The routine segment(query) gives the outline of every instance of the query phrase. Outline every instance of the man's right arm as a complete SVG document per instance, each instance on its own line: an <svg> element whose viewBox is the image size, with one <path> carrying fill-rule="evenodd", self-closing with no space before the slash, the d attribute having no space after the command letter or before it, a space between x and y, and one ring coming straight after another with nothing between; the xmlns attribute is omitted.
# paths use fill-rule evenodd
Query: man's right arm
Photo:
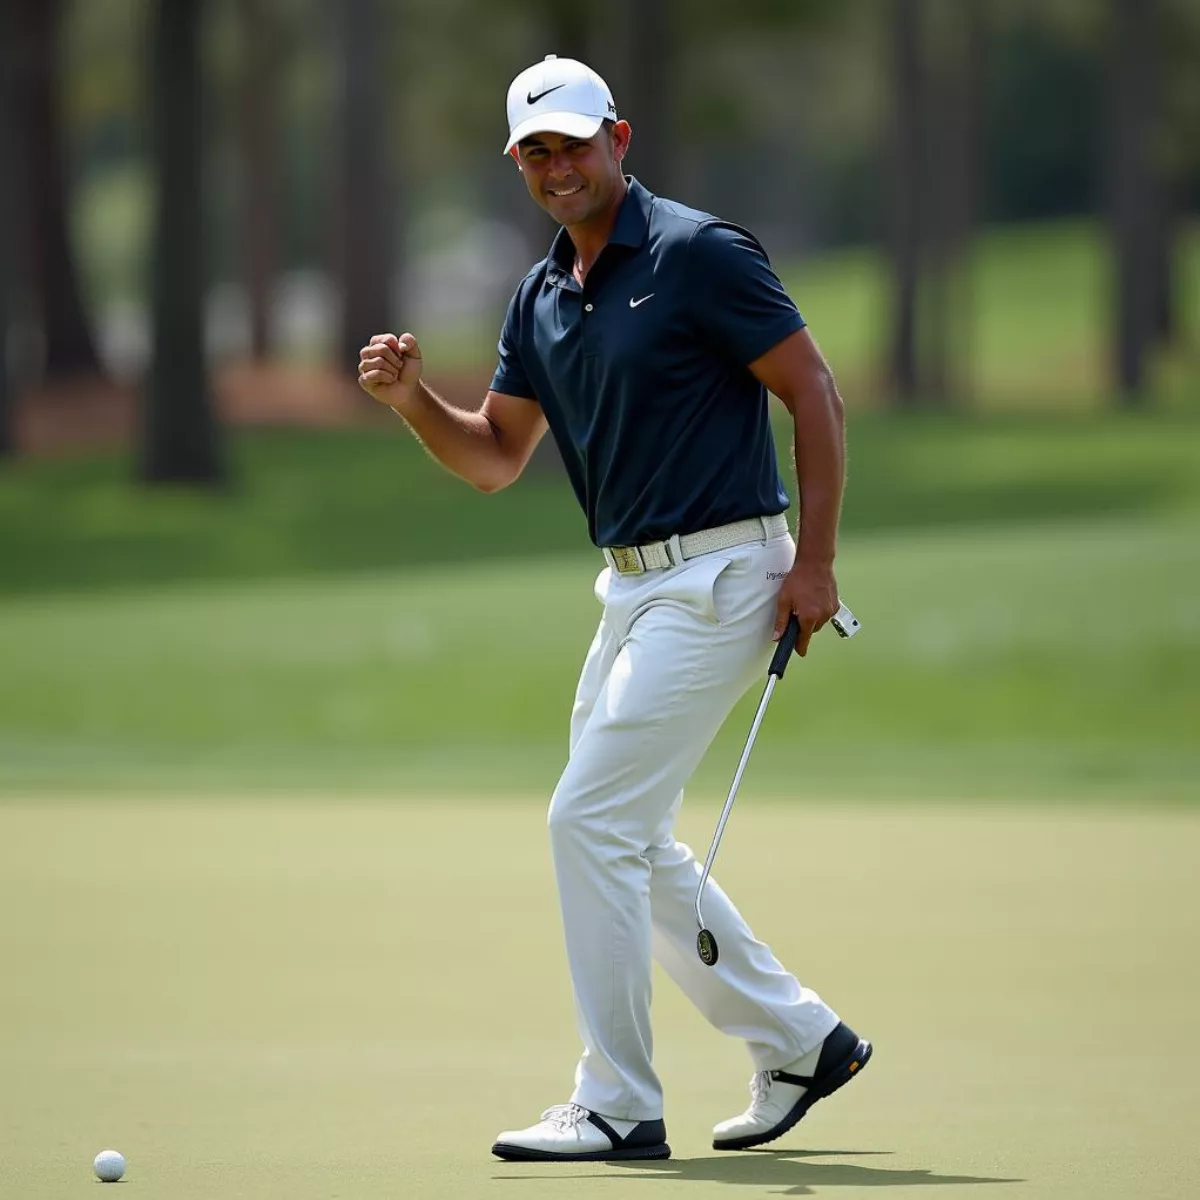
<svg viewBox="0 0 1200 1200"><path fill-rule="evenodd" d="M518 478L548 426L537 401L489 390L480 411L470 412L449 405L421 381L421 351L412 333L397 336L390 334L376 335L360 353L359 383L368 394L401 415L430 454L446 468L484 492L495 492L510 484Z"/></svg>

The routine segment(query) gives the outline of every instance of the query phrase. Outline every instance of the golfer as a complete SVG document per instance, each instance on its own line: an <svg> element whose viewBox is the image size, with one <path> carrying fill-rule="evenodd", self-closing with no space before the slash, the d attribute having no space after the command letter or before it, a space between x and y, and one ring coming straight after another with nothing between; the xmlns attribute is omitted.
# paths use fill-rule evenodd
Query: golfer
<svg viewBox="0 0 1200 1200"><path fill-rule="evenodd" d="M359 382L369 394L401 415L434 458L482 492L513 484L549 428L605 565L594 588L604 611L581 673L570 721L570 755L549 805L549 833L583 1050L568 1102L551 1107L531 1127L500 1133L491 1152L504 1159L577 1161L668 1157L662 1088L652 1064L651 1001L652 955L716 1029L745 1041L755 1070L748 1109L714 1128L715 1149L743 1149L775 1139L864 1066L872 1051L812 989L800 983L752 933L729 898L710 879L704 914L722 952L712 968L695 954L694 900L702 866L672 832L683 789L735 702L763 673L772 648L793 612L800 622L799 654L839 607L833 567L844 474L843 406L831 373L755 237L735 225L654 195L622 170L632 135L603 79L579 61L551 56L519 74L508 89L508 146L531 195L561 226L547 254L517 286L500 333L498 367L478 413L450 407L422 382L423 356L413 333L376 335L360 353ZM793 542L768 419L768 391L782 400L793 419L800 508ZM803 887L804 853L796 861L795 889Z"/></svg>

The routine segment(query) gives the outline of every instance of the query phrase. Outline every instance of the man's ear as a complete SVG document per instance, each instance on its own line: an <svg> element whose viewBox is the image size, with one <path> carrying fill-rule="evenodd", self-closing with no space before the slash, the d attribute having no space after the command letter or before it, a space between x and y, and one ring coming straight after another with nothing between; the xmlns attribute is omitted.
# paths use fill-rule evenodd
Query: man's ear
<svg viewBox="0 0 1200 1200"><path fill-rule="evenodd" d="M514 145L509 151L510 154L517 166L519 171L523 171L520 163L518 147Z"/></svg>
<svg viewBox="0 0 1200 1200"><path fill-rule="evenodd" d="M632 136L632 128L627 121L622 120L615 123L612 128L611 135L614 153L615 162L621 162L627 154Z"/></svg>

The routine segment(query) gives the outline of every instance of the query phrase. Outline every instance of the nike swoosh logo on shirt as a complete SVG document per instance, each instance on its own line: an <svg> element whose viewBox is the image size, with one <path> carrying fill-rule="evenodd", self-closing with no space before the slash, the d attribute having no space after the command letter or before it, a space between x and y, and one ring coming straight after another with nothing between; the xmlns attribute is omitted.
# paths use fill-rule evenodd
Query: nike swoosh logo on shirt
<svg viewBox="0 0 1200 1200"><path fill-rule="evenodd" d="M651 293L638 299L630 298L629 305L631 309L636 308L650 298L656 293Z"/></svg>
<svg viewBox="0 0 1200 1200"><path fill-rule="evenodd" d="M531 92L527 92L527 102L531 105L535 104L547 95L565 86L565 84L552 87L535 95Z"/></svg>

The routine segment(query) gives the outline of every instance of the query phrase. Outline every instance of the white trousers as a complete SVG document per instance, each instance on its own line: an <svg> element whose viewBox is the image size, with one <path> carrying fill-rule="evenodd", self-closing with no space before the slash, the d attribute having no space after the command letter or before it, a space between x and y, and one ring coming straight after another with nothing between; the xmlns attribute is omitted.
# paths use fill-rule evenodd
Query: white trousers
<svg viewBox="0 0 1200 1200"><path fill-rule="evenodd" d="M690 559L677 567L623 577L606 568L595 583L604 614L584 665L572 714L570 758L552 797L548 822L579 1026L584 1045L571 1101L600 1114L628 1121L663 1117L662 1088L652 1066L651 954L715 1028L746 1041L756 1071L782 1068L816 1047L839 1022L835 1013L782 967L765 944L757 941L731 901L710 876L704 898L705 921L721 948L716 967L706 967L697 956L694 899L703 864L671 832L684 787L737 699L756 681L765 683L779 580L794 562L794 543L788 535Z"/></svg>

